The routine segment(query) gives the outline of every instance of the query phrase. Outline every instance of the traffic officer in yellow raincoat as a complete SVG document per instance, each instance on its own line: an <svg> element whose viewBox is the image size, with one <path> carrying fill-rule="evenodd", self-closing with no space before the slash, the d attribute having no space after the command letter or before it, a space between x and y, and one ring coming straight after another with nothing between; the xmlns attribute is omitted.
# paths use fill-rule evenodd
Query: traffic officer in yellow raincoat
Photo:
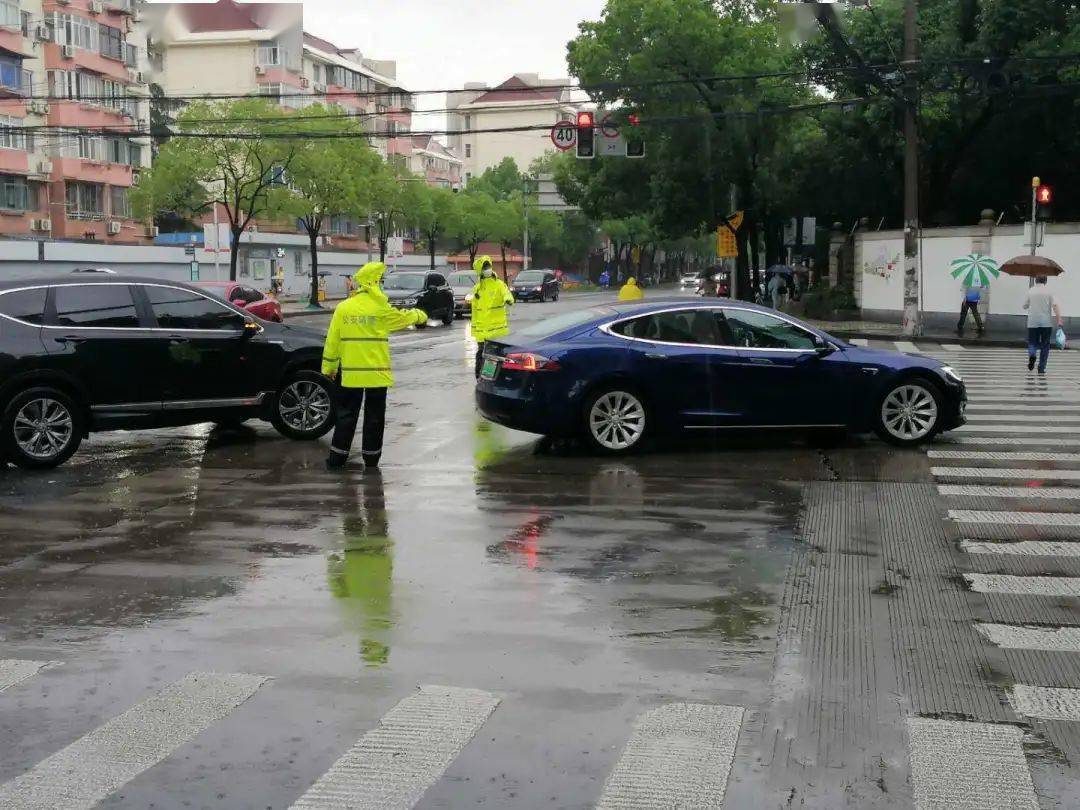
<svg viewBox="0 0 1080 810"><path fill-rule="evenodd" d="M490 256L483 256L476 259L473 266L479 280L471 292L472 326L472 334L478 345L475 363L475 376L479 378L484 356L484 342L510 333L507 307L513 305L515 298L505 283L495 275Z"/></svg>
<svg viewBox="0 0 1080 810"><path fill-rule="evenodd" d="M425 324L429 316L420 309L395 310L379 286L387 267L379 261L365 265L353 276L357 292L336 307L323 349L322 374L339 381L335 430L326 464L329 469L343 468L347 462L361 409L364 413L362 453L367 468L377 469L382 451L387 391L394 381L390 363L389 334L415 324Z"/></svg>
<svg viewBox="0 0 1080 810"><path fill-rule="evenodd" d="M644 295L642 289L638 286L634 277L629 277L625 285L620 290L618 296L618 301L631 301L643 299Z"/></svg>

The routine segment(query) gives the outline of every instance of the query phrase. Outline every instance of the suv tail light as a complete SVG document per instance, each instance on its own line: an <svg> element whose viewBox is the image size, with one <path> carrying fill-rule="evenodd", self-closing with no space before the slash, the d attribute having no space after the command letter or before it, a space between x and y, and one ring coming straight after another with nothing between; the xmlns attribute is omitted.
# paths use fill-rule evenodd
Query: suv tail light
<svg viewBox="0 0 1080 810"><path fill-rule="evenodd" d="M505 356L502 365L502 369L508 371L514 371L531 372L560 370L560 365L555 361L538 354L526 352L522 353L512 353Z"/></svg>

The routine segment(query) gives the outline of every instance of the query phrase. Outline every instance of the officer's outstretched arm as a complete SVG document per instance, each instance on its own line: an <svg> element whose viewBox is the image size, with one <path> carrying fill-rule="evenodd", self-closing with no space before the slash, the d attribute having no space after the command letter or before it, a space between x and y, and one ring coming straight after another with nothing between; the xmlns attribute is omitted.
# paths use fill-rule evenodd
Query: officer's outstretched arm
<svg viewBox="0 0 1080 810"><path fill-rule="evenodd" d="M418 325L428 322L428 314L419 309L398 310L388 307L389 311L385 313L384 318L388 331L392 332L404 329L411 325Z"/></svg>
<svg viewBox="0 0 1080 810"><path fill-rule="evenodd" d="M324 375L332 379L336 377L340 362L340 337L341 307L335 309L324 345L321 370Z"/></svg>
<svg viewBox="0 0 1080 810"><path fill-rule="evenodd" d="M502 288L504 303L507 305L513 306L515 302L514 297L508 286L505 282L500 281Z"/></svg>

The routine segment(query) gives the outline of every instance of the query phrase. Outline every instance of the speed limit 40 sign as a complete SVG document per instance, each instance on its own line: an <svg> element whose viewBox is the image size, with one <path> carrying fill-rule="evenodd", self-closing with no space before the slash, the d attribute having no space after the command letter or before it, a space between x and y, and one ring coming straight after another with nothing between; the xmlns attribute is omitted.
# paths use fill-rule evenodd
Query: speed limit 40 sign
<svg viewBox="0 0 1080 810"><path fill-rule="evenodd" d="M577 140L577 130L576 123L568 120L564 120L555 124L550 133L550 137L555 147L561 151L566 151L575 147Z"/></svg>

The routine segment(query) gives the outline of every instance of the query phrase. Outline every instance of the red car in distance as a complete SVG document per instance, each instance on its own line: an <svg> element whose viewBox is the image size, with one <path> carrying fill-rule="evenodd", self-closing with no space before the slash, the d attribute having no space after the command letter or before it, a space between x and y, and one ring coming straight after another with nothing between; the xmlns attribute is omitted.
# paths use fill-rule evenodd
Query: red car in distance
<svg viewBox="0 0 1080 810"><path fill-rule="evenodd" d="M205 290L211 294L236 306L263 320L281 323L283 319L280 302L252 287L238 282L226 281L219 282L201 281L193 284L198 287Z"/></svg>

